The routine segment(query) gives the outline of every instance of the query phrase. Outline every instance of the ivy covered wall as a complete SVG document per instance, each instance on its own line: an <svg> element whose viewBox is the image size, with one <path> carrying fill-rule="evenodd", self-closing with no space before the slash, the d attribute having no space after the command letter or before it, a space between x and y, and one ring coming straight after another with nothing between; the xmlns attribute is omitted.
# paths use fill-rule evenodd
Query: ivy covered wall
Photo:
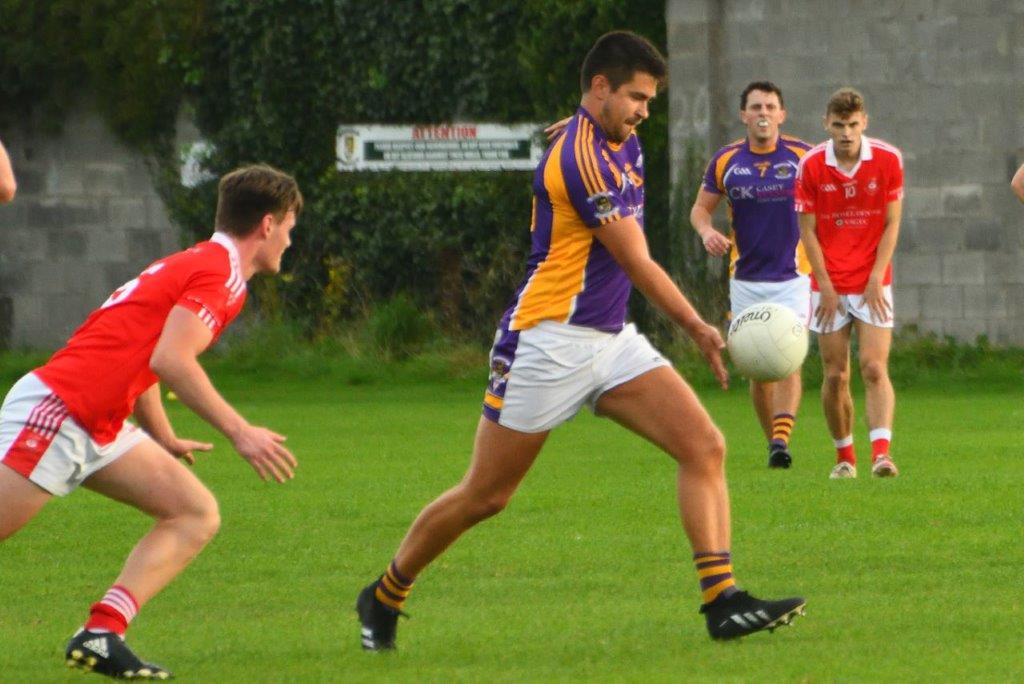
<svg viewBox="0 0 1024 684"><path fill-rule="evenodd" d="M338 173L334 167L334 134L340 123L435 123L453 121L548 122L569 114L579 102L578 66L593 41L607 30L626 28L642 33L665 50L664 4L659 0L522 1L442 0L371 3L363 1L119 0L31 2L0 0L0 22L7 35L0 45L0 127L14 120L57 128L70 108L88 97L120 139L149 157L159 189L186 242L209 231L216 189L212 182L188 191L177 184L177 151L173 148L174 124L182 111L216 149L208 165L215 174L252 160L268 162L296 174L308 201L286 263L290 279L255 283L254 291L264 311L300 322L311 332L325 331L400 294L411 298L454 336L485 340L521 273L529 238L530 173ZM648 176L647 226L653 252L678 276L682 270L668 209L667 97L660 100L641 130ZM650 328L651 314L637 302L633 315Z"/></svg>

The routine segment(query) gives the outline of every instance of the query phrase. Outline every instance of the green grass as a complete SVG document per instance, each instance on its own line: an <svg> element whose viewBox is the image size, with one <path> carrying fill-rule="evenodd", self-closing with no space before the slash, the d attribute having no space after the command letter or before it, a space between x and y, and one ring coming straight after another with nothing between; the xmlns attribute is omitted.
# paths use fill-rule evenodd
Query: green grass
<svg viewBox="0 0 1024 684"><path fill-rule="evenodd" d="M809 613L791 628L724 645L709 641L696 611L700 596L674 505L673 468L668 458L622 429L585 413L555 433L508 511L469 533L423 575L407 607L413 618L400 624L398 654L363 654L351 605L359 588L382 570L418 509L463 475L482 396L482 380L344 384L335 378L219 373L216 381L248 417L285 432L301 463L297 478L286 485L263 484L218 436L216 450L195 467L222 503L223 530L185 574L143 609L129 637L142 654L173 669L184 682L416 681L1004 681L1024 678L1024 594L1021 590L1024 460L1021 456L1022 393L1016 384L958 380L899 388L894 454L903 476L893 481L858 480L829 482L832 451L815 393L805 398L793 441L795 467L786 473L769 471L745 390L700 392L729 440L735 567L741 583L759 595L803 594ZM29 526L0 548L0 682L79 681L80 674L62 671L62 645L115 575L120 561L148 525L142 515L83 491L49 505ZM175 403L170 408L180 434L210 439L212 430ZM866 431L860 427L856 438L865 457Z"/></svg>

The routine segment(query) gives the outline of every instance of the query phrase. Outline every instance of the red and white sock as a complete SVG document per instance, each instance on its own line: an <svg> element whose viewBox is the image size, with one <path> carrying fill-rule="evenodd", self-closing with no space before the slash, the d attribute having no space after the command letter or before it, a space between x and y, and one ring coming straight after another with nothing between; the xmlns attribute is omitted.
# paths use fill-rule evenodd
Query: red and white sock
<svg viewBox="0 0 1024 684"><path fill-rule="evenodd" d="M892 431L887 428L878 428L870 430L869 435L872 446L872 462L883 456L888 456L892 437Z"/></svg>
<svg viewBox="0 0 1024 684"><path fill-rule="evenodd" d="M856 465L856 460L853 442L853 435L834 440L837 453L837 463L845 461L852 465Z"/></svg>
<svg viewBox="0 0 1024 684"><path fill-rule="evenodd" d="M119 585L113 585L102 599L90 607L90 616L85 625L85 629L94 632L111 632L123 636L128 626L139 610L138 602L127 588Z"/></svg>

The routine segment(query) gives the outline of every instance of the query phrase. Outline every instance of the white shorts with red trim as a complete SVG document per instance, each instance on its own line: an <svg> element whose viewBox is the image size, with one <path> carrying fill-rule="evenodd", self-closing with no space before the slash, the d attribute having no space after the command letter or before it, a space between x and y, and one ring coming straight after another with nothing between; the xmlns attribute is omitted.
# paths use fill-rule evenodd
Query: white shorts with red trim
<svg viewBox="0 0 1024 684"><path fill-rule="evenodd" d="M52 494L62 497L74 490L88 477L111 463L135 446L149 438L146 432L126 422L113 442L99 446L70 415L63 401L32 372L21 378L9 391L0 410L0 462Z"/></svg>
<svg viewBox="0 0 1024 684"><path fill-rule="evenodd" d="M853 319L857 319L872 326L890 329L894 327L893 310L893 297L891 285L884 285L883 290L883 298L887 302L890 313L888 320L878 320L866 303L863 293L857 294L839 294L839 309L828 329L824 329L818 324L814 313L820 305L821 297L820 292L814 290L811 294L812 317L809 329L816 333L826 333L835 332L850 324Z"/></svg>

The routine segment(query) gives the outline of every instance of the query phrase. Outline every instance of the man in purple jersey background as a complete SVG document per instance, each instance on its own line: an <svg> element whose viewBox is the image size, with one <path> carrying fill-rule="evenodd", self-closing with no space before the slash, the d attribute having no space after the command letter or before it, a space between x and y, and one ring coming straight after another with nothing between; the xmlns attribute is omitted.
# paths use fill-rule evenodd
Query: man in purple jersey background
<svg viewBox="0 0 1024 684"><path fill-rule="evenodd" d="M643 230L643 158L635 128L648 117L648 109L668 71L663 56L644 38L621 30L601 37L584 60L581 76L582 105L549 147L535 173L530 255L526 273L500 323L491 357L491 374L469 469L462 481L424 508L412 525L384 573L360 592L356 605L364 650L394 649L397 620L417 576L466 530L503 509L534 462L551 430L571 418L585 404L659 446L677 461L678 505L685 532L690 540L701 588L707 628L713 638L734 638L789 622L805 605L802 598L763 602L738 589L732 573L729 500L724 472L725 441L692 389L626 318L626 304L633 284L693 338L724 388L728 378L720 356L724 343L717 329L703 321L664 270L650 256Z"/></svg>
<svg viewBox="0 0 1024 684"><path fill-rule="evenodd" d="M809 322L810 305L809 265L803 252L794 204L794 183L799 160L811 146L801 140L781 134L780 128L786 117L782 91L771 82L757 81L749 84L740 95L740 118L748 131L745 137L720 149L712 156L689 218L709 254L721 257L731 250L730 271L730 300L732 317L754 304L771 302L788 306L806 326ZM768 441L768 466L774 468L790 468L792 460L788 445L802 394L801 371L776 382L750 381L750 393L755 410ZM728 202L733 241L714 228L711 216L723 197Z"/></svg>

